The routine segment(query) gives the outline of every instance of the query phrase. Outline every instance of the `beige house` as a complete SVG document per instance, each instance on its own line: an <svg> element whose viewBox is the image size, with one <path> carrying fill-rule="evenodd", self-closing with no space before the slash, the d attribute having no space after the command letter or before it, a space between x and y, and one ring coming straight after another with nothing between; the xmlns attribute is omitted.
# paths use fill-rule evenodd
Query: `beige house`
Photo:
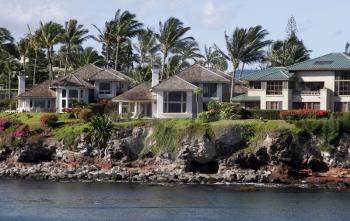
<svg viewBox="0 0 350 221"><path fill-rule="evenodd" d="M23 75L18 76L19 83L17 101L18 99L17 111L22 112L61 112L66 108L71 108L74 101L77 101L87 103L95 102L101 99L110 99L128 90L130 84L133 79L120 72L110 69L100 68L92 64L88 64L78 69L59 79L50 81L49 80L37 85L26 91L25 84L25 76Z"/></svg>
<svg viewBox="0 0 350 221"><path fill-rule="evenodd" d="M275 67L261 70L247 76L242 79L249 83L249 88L247 93L233 98L232 101L240 104L247 109L287 110L292 109L315 109L342 112L350 110L350 56L344 53L332 53L287 67Z"/></svg>
<svg viewBox="0 0 350 221"><path fill-rule="evenodd" d="M210 70L197 64L195 64L190 67L173 76L168 79L161 81L159 79L159 69L156 68L152 69L152 81L143 83L135 87L112 99L119 104L119 114L129 114L135 117L140 115L155 118L172 118L195 117L200 112L206 109L206 105L210 100L223 101L229 102L230 98L230 94L231 76L225 73ZM235 94L241 94L246 91L240 81L236 81ZM198 94L198 89L200 89Z"/></svg>

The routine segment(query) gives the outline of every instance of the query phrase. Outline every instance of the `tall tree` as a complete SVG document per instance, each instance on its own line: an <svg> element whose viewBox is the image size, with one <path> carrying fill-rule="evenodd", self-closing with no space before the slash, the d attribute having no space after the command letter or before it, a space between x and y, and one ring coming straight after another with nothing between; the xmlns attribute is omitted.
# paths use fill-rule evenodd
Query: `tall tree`
<svg viewBox="0 0 350 221"><path fill-rule="evenodd" d="M53 62L52 64L53 49L54 45L55 45L60 42L61 34L63 33L63 29L61 25L57 23L51 21L44 24L40 21L40 28L35 32L38 37L40 44L46 49L49 66L48 68L49 70L49 79L52 80L53 78Z"/></svg>
<svg viewBox="0 0 350 221"><path fill-rule="evenodd" d="M86 35L89 32L88 29L84 29L82 24L78 24L78 21L74 19L69 19L71 20L66 21L63 33L61 35L60 39L65 46L66 51L65 52L65 66L64 75L66 75L68 67L71 63L72 46L79 46L86 40L91 36Z"/></svg>
<svg viewBox="0 0 350 221"><path fill-rule="evenodd" d="M231 91L230 93L232 98L234 94L234 80L236 77L237 70L240 64L247 63L251 63L256 62L262 59L263 53L263 48L270 44L272 42L264 39L268 33L268 32L260 26L256 26L248 29L242 28L236 28L230 37L225 31L225 40L226 44L227 54L222 51L219 47L215 45L216 49L228 60L231 61L233 68L233 73L231 85Z"/></svg>
<svg viewBox="0 0 350 221"><path fill-rule="evenodd" d="M178 19L173 17L168 18L164 23L160 22L159 23L159 33L156 34L156 38L158 39L161 51L163 56L162 60L161 77L162 78L168 77L169 76L164 76L165 74L165 67L169 54L174 48L181 47L189 41L193 41L195 39L192 37L184 37L184 36L190 29L190 27L184 27L183 23Z"/></svg>
<svg viewBox="0 0 350 221"><path fill-rule="evenodd" d="M219 51L212 47L207 47L205 44L204 50L204 54L203 58L200 62L200 64L209 69L224 71L226 71L228 67L227 61L226 60Z"/></svg>
<svg viewBox="0 0 350 221"><path fill-rule="evenodd" d="M158 58L159 46L157 43L157 40L152 30L148 29L144 30L143 29L137 37L137 43L133 44L133 47L137 53L136 55L136 59L140 66L144 67L148 64L152 65L157 59Z"/></svg>
<svg viewBox="0 0 350 221"><path fill-rule="evenodd" d="M103 57L98 54L98 52L91 47L87 47L83 49L83 50L78 56L76 60L73 65L75 69L76 68L81 67L87 64L94 64L98 66L103 66L104 62L104 61Z"/></svg>
<svg viewBox="0 0 350 221"><path fill-rule="evenodd" d="M286 35L287 35L285 40L279 40L274 42L271 47L270 51L269 51L266 59L270 66L288 66L300 62L310 59L310 53L311 51L307 49L302 40L299 39L297 35L297 25L293 16L289 20L287 24L286 31Z"/></svg>
<svg viewBox="0 0 350 221"><path fill-rule="evenodd" d="M136 19L136 15L131 13L128 11L121 12L121 11L122 10L118 9L113 20L111 21L112 29L112 39L114 40L115 46L115 56L114 69L117 70L118 68L118 59L120 47L122 42L130 40L133 37L140 33L143 24L137 21Z"/></svg>
<svg viewBox="0 0 350 221"><path fill-rule="evenodd" d="M95 25L93 25L95 28L99 33L97 37L96 36L92 36L92 38L96 41L100 43L102 43L102 49L105 59L105 63L107 67L109 67L110 59L109 55L110 47L112 43L112 26L110 22L105 22L105 26L103 31L100 29Z"/></svg>
<svg viewBox="0 0 350 221"><path fill-rule="evenodd" d="M33 79L32 84L35 85L36 83L36 75L37 69L38 55L40 47L40 43L37 36L33 34L29 25L27 25L28 31L26 37L29 41L29 45L30 47L34 52L34 60L33 75Z"/></svg>

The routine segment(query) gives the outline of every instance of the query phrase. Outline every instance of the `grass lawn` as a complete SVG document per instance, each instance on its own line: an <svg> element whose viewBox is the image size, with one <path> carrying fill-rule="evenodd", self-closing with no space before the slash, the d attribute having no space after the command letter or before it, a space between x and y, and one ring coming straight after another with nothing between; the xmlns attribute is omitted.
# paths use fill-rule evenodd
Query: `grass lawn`
<svg viewBox="0 0 350 221"><path fill-rule="evenodd" d="M12 113L0 112L0 118L5 118L11 120L15 120L19 121L24 124L27 124L30 128L34 129L40 127L41 127L40 122L40 117L45 114L48 114L46 113ZM69 119L67 116L67 114L54 114L57 115L59 120L57 121L60 123L71 123L71 124L80 122L80 120L76 119ZM54 113L49 113L52 114Z"/></svg>

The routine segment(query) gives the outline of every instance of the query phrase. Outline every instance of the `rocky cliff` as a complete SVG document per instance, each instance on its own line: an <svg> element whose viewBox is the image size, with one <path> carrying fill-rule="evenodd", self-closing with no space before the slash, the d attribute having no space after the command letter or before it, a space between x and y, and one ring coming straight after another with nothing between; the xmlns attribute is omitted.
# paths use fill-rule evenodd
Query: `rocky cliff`
<svg viewBox="0 0 350 221"><path fill-rule="evenodd" d="M350 186L350 138L342 137L335 148L329 152L320 151L320 138L304 131L281 130L255 131L246 126L234 125L217 128L204 128L198 129L190 127L185 130L180 130L179 136L175 139L171 131L163 130L163 132L151 125L144 125L127 128L117 128L108 142L106 147L103 151L103 158L100 154L101 150L91 146L89 135L85 133L76 138L76 144L74 150L67 150L62 141L57 140L49 134L39 142L25 143L19 148L12 148L5 145L0 151L0 175L4 176L56 180L89 180L126 181L156 183L234 183L238 182L269 183L300 183Z"/></svg>

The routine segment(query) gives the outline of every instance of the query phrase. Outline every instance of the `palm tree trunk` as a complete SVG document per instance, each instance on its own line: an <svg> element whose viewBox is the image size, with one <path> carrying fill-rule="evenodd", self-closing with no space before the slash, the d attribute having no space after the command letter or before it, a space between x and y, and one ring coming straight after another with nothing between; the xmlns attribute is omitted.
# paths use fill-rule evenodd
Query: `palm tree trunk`
<svg viewBox="0 0 350 221"><path fill-rule="evenodd" d="M242 74L244 70L245 63L243 63L242 66L239 78L240 80L242 78Z"/></svg>
<svg viewBox="0 0 350 221"><path fill-rule="evenodd" d="M66 76L68 65L68 58L70 51L70 47L71 46L67 45L65 57L65 67L64 76Z"/></svg>
<svg viewBox="0 0 350 221"><path fill-rule="evenodd" d="M233 75L231 81L231 90L230 94L231 94L230 98L230 102L233 97L234 93L234 89L235 85L234 85L235 83L236 73L238 66L237 64L234 64L234 68Z"/></svg>
<svg viewBox="0 0 350 221"><path fill-rule="evenodd" d="M34 63L33 78L33 85L35 85L36 81L36 75L37 61L38 53L39 52L35 51L35 58Z"/></svg>
<svg viewBox="0 0 350 221"><path fill-rule="evenodd" d="M165 70L165 64L167 56L167 53L164 53L163 58L161 71L161 75L160 79L163 79L164 78Z"/></svg>
<svg viewBox="0 0 350 221"><path fill-rule="evenodd" d="M53 74L52 64L51 55L51 47L48 47L47 50L48 50L48 54L49 68L49 80L50 80L54 79L52 78Z"/></svg>
<svg viewBox="0 0 350 221"><path fill-rule="evenodd" d="M106 44L106 57L105 58L106 62L105 66L106 64L106 68L108 68L109 58L108 48L108 44Z"/></svg>
<svg viewBox="0 0 350 221"><path fill-rule="evenodd" d="M117 70L118 60L119 46L119 39L117 39L116 53L115 56L115 70Z"/></svg>

